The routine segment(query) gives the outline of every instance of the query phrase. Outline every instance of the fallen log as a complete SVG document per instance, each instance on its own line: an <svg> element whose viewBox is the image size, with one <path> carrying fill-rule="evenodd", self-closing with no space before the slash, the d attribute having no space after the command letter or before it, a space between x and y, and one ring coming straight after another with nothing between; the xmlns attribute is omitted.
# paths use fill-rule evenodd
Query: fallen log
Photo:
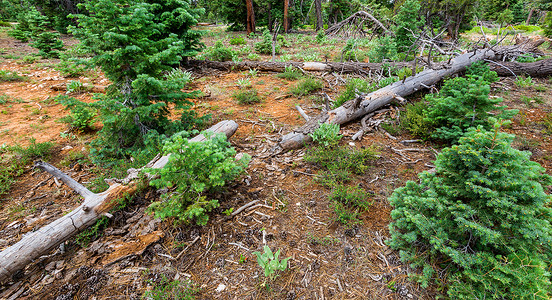
<svg viewBox="0 0 552 300"><path fill-rule="evenodd" d="M500 76L512 76L513 74L518 75L527 75L533 77L546 77L552 75L552 58L546 59L530 63L510 62L497 62L489 61L490 69L495 72Z"/></svg>
<svg viewBox="0 0 552 300"><path fill-rule="evenodd" d="M320 123L324 123L343 124L361 117L369 113L377 110L391 103L400 97L405 97L415 92L434 85L443 79L463 71L473 63L482 60L501 60L509 56L512 52L516 53L520 51L518 46L509 46L496 49L485 49L477 50L458 56L451 60L450 64L442 65L440 69L428 69L421 72L416 75L395 83L366 95L362 95L354 99L348 101L338 108L328 111L322 112L319 116L311 118L301 127L283 136L279 142L272 150L274 155L294 149L301 148L306 142L310 142L313 139L308 135L318 128Z"/></svg>
<svg viewBox="0 0 552 300"><path fill-rule="evenodd" d="M253 69L266 72L283 72L286 66L293 66L308 71L319 71L345 73L365 73L374 72L391 67L397 69L405 67L413 68L414 62L372 63L348 62L341 63L337 62L271 62L249 61L234 62L230 61L225 62L211 61L193 60L189 62L191 67L203 67L227 71L235 70L242 71ZM527 75L534 77L544 77L552 75L552 59L546 59L530 63L493 61L489 61L491 70L495 71L500 76ZM65 90L64 86L56 86L52 89Z"/></svg>
<svg viewBox="0 0 552 300"><path fill-rule="evenodd" d="M256 69L260 71L271 72L280 72L284 71L286 66L291 66L302 69L306 71L319 71L345 73L367 73L378 71L384 68L388 69L390 67L399 69L403 67L414 67L414 62L399 62L377 63L345 62L296 62L292 61L286 62L243 61L239 62L228 61L224 62L204 60L189 60L187 67L202 67L228 71L236 70L241 71L246 71L252 69Z"/></svg>
<svg viewBox="0 0 552 300"><path fill-rule="evenodd" d="M45 254L79 232L91 225L99 218L104 215L109 216L109 211L117 205L117 200L132 194L136 191L140 170L132 169L128 170L129 175L123 180L112 181L109 188L101 193L94 193L56 168L44 162L37 162L35 166L44 170L62 181L84 198L84 202L78 207L69 213L36 231L27 234L17 243L0 252L0 283L8 280L11 275L22 269L35 259ZM228 138L234 134L238 126L236 122L227 120L218 123L207 130L216 133L224 133ZM163 168L167 163L170 155L161 157L157 156L143 168ZM203 141L207 138L201 134L189 140L196 142Z"/></svg>

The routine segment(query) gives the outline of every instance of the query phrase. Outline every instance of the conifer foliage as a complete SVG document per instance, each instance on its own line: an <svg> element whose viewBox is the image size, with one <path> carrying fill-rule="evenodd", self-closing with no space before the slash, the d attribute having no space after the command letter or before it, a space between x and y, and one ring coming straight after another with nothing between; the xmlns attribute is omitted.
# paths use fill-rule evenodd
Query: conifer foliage
<svg viewBox="0 0 552 300"><path fill-rule="evenodd" d="M201 10L190 8L189 2L184 0L158 1L110 0L88 1L80 7L89 13L76 16L80 25L70 30L80 39L82 44L96 54L92 59L112 82L107 95L101 96L97 104L103 124L103 128L95 144L102 154L109 156L119 156L127 154L129 150L143 146L145 135L168 134L189 128L196 116L188 109L191 104L187 99L194 95L181 91L187 81L178 77L166 75L186 56L194 55L196 50L200 48L199 35L190 30ZM178 109L182 109L181 119L175 122L169 120L168 105L172 103Z"/></svg>
<svg viewBox="0 0 552 300"><path fill-rule="evenodd" d="M511 147L514 136L500 132L500 125L495 125L494 130L488 131L481 127L470 129L457 145L444 149L435 162L436 170L434 174L425 172L420 175L420 183L409 181L405 187L397 189L389 199L394 208L391 214L394 221L390 224L391 238L388 245L399 250L403 260L423 269L423 274L416 278L425 284L439 272L441 280L448 284L448 294L453 299L549 299L550 285L550 262L552 258L552 210L550 206L550 196L545 193L542 185L551 185L552 179L539 164L529 160L530 153L519 151Z"/></svg>

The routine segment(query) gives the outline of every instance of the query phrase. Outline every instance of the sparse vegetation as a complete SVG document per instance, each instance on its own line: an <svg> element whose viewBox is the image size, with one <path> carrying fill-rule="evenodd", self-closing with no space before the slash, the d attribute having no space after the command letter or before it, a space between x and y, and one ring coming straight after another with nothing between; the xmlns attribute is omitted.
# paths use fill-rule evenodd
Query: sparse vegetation
<svg viewBox="0 0 552 300"><path fill-rule="evenodd" d="M317 90L321 90L324 86L323 82L321 80L312 78L311 77L307 77L302 79L295 85L295 86L290 89L290 92L296 96L304 96L309 94Z"/></svg>
<svg viewBox="0 0 552 300"><path fill-rule="evenodd" d="M253 89L239 91L232 94L232 97L240 104L249 104L260 103L261 99L259 95L257 90L253 88Z"/></svg>

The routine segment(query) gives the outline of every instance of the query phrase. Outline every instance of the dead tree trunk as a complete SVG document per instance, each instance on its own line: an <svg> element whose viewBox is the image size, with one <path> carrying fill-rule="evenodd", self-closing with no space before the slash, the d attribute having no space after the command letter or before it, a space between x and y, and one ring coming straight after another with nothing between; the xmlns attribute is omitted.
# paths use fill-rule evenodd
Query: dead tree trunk
<svg viewBox="0 0 552 300"><path fill-rule="evenodd" d="M136 190L136 183L140 170L130 169L127 177L119 183L112 184L106 191L97 194L90 191L79 183L49 164L43 162L39 162L34 164L62 181L84 198L84 202L80 206L64 216L32 233L27 234L17 243L0 252L0 282L5 282L17 271L22 269L33 260L49 251L92 224L99 218L104 215L110 216L109 211L118 204L117 200L128 195L132 195ZM229 136L233 135L239 125L233 121L222 121L207 130L217 133L222 132ZM151 160L145 167L150 168L163 168L168 162L169 155ZM190 141L203 141L207 139L201 133Z"/></svg>
<svg viewBox="0 0 552 300"><path fill-rule="evenodd" d="M309 135L322 123L342 124L356 119L381 108L389 104L395 99L399 97L404 97L424 88L434 85L444 78L463 71L474 62L486 59L494 59L498 54L497 52L489 49L484 49L464 54L452 60L450 65L444 66L440 69L435 70L431 69L426 70L416 75L395 83L371 93L348 101L343 105L335 109L326 112L322 112L318 117L312 118L303 126L282 137L278 144L273 150L275 154L302 147L304 143L313 140Z"/></svg>

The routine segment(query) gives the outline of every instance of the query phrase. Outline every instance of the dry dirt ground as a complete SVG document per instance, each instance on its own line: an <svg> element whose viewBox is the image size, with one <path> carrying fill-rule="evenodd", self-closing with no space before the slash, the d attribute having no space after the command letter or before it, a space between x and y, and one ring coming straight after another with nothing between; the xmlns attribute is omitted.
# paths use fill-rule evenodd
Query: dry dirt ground
<svg viewBox="0 0 552 300"><path fill-rule="evenodd" d="M422 142L404 145L401 141L413 139L405 133L392 138L380 129L364 135L361 141L352 142L351 138L362 126L353 122L342 128L342 145L354 148L375 147L380 154L366 174L354 178L353 183L372 193L373 206L361 215L362 224L348 227L338 224L327 198L329 191L312 180L317 169L303 161L304 149L273 157L268 156L270 149L281 136L304 122L294 107L298 104L310 115L316 114L322 106L319 96L293 97L287 91L294 83L265 72L254 77L245 73L196 70L192 89L203 91L206 96L193 101L200 112L213 114L213 120L234 119L240 127L230 141L239 152L249 153L253 158L245 176L231 185L221 200L221 207L213 213L207 226L178 226L155 219L144 210L158 195L154 189L147 190L136 196L131 204L116 212L101 236L85 248L78 246L73 239L32 263L9 283L0 287L0 299L138 299L165 280L191 282L197 299L434 299L436 287L425 289L407 280L407 274L414 271L399 261L398 253L385 246L391 209L387 199L396 187L403 186L407 180L415 180L418 173L430 169L439 145ZM52 86L78 79L63 78L54 68L58 60L39 60L30 64L22 63L21 57L37 51L0 33L0 70L13 70L30 79L22 82L0 82L0 95L8 95L20 100L0 104L0 145L28 145L31 137L38 142L53 141L56 145L49 162L88 186L104 171L85 160L93 134L59 134L67 131L66 125L57 121L68 112L51 98L63 92L51 90ZM0 250L12 245L26 233L37 229L75 208L82 199L64 185L58 185L45 173L29 167L8 193L0 196ZM492 95L504 97L506 105L521 111L508 131L517 134L515 146L533 153L532 159L549 169L552 150L550 139L552 103L550 79L534 79L535 85L522 88L517 86L512 78L504 78L493 86ZM266 281L253 253L261 250L265 243L274 250L280 249L283 257L291 257L288 269L270 283ZM260 104L239 105L230 95L239 89L237 79L248 78L264 98ZM243 205L253 200L259 200L262 205L229 219L222 212ZM107 85L101 73L94 72L77 80L97 85ZM334 99L339 90L332 75L325 78L325 91ZM401 107L394 107L375 119L393 119L400 113ZM85 101L93 101L89 92L71 95ZM418 151L400 151L412 147Z"/></svg>

